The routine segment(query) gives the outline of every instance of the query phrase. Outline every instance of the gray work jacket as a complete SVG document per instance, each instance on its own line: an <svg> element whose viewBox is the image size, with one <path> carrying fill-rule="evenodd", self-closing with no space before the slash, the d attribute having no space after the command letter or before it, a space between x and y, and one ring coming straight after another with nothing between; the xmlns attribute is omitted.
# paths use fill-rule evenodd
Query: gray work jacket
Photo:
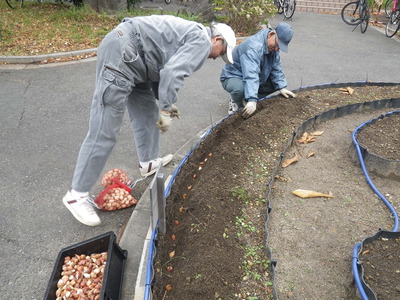
<svg viewBox="0 0 400 300"><path fill-rule="evenodd" d="M210 30L205 28L202 24L172 16L164 15L160 16L155 15L142 17L124 18L123 22L131 22L140 35L140 41L143 48L145 64L147 65L148 79L154 83L158 83L158 91L160 108L164 110L170 110L171 105L177 101L177 93L183 85L184 78L189 76L200 68L211 53L212 47L211 43Z"/></svg>

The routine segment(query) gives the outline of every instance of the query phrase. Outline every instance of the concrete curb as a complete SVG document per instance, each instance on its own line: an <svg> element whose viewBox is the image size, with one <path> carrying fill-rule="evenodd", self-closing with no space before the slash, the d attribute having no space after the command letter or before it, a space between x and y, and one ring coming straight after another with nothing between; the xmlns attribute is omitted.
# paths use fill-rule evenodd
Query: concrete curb
<svg viewBox="0 0 400 300"><path fill-rule="evenodd" d="M29 56L0 56L0 62L12 64L26 64L35 63L49 59L54 59L61 58L78 56L87 54L95 52L97 52L97 48L92 48L90 49L80 50L74 51L55 53L39 55Z"/></svg>

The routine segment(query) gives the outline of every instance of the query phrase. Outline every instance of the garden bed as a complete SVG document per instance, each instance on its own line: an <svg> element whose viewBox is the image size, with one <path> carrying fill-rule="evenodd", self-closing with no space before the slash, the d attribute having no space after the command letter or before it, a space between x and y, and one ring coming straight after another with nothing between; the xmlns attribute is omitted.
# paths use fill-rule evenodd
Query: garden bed
<svg viewBox="0 0 400 300"><path fill-rule="evenodd" d="M316 148L312 168L316 170L332 167L319 184L307 186L316 189L325 187L335 195L335 200L299 200L290 193L291 185L298 180L294 176L305 177L299 163L294 164L295 168L277 169L277 164L294 131L306 120L325 111L353 103L399 97L400 85L355 84L353 95L346 94L338 89L348 85L337 85L300 90L295 99L285 99L278 96L259 102L256 115L244 121L238 113L223 120L192 153L176 177L167 201L167 234L159 237L157 243L157 253L154 261L155 273L153 292L156 299L273 299L276 292L281 299L290 299L294 297L314 299L354 299L356 291L351 278L351 253L353 245L380 228L392 226L390 216L378 202L360 206L368 198L374 197L369 186L364 183L359 167L353 163L348 163L343 167L332 154L320 161L322 153L331 154L326 145L334 148L340 146L334 141L326 141L325 148L320 150ZM344 195L344 184L348 182L344 174L357 179L355 190L347 192L357 196L357 202ZM347 128L344 122L339 121L339 128L348 140L344 148L351 146L350 132L356 128ZM297 149L302 151L298 154L304 155L307 145L295 145L287 150L286 157L291 157ZM371 111L358 113L368 118L375 113ZM268 238L265 228L270 208L271 219L268 223ZM278 261L276 268L271 267L270 259ZM326 131L333 133L333 139L338 128L331 128ZM326 186L330 181L343 183ZM314 234L312 227L322 232ZM328 164L329 156L334 163ZM321 234L322 240L314 239ZM284 174L288 170L294 174ZM332 217L337 219L332 225ZM373 205L379 208L372 210ZM323 279L324 284L318 284Z"/></svg>

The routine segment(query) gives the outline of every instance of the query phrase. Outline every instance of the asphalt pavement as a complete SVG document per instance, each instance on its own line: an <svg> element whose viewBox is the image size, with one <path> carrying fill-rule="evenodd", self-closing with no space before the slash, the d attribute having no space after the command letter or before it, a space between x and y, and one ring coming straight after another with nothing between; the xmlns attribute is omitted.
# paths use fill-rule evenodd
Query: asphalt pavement
<svg viewBox="0 0 400 300"><path fill-rule="evenodd" d="M139 266L149 225L149 209L144 196L137 207L114 212L98 212L103 222L100 226L92 228L79 223L62 204L62 198L69 187L79 148L87 132L89 109L94 88L96 58L74 62L43 65L23 64L0 65L0 142L0 167L3 183L0 187L0 235L1 239L0 258L1 279L0 294L2 299L30 300L43 298L58 254L61 249L113 230L117 235L120 246L128 251L124 280L122 299L134 299L137 275L144 275ZM281 58L290 89L323 84L345 82L400 82L400 44L398 39L387 38L383 32L372 26L363 35L359 30L345 24L338 15L295 12L292 20L286 21L293 27L294 36L289 46L289 53L282 53ZM166 175L171 174L181 159L198 140L201 133L227 115L229 95L223 90L219 82L219 75L224 62L220 59L207 61L203 67L191 77L186 79L177 103L182 115L180 120L174 120L170 130L161 136L161 155L172 153L177 154L173 161L165 170ZM114 168L121 168L134 180L140 178L136 153L127 117L118 137L117 145L106 166L104 172ZM139 199L145 194L151 177L137 184L132 194ZM279 15L271 19L271 25L275 26L284 18ZM91 192L96 196L102 189L99 181Z"/></svg>

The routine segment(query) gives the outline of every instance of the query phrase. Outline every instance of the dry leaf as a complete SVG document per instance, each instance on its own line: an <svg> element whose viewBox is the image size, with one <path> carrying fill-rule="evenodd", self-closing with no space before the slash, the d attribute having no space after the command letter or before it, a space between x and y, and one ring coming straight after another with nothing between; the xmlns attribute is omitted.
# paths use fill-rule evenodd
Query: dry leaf
<svg viewBox="0 0 400 300"><path fill-rule="evenodd" d="M313 136L320 136L325 132L323 131L316 131L310 134Z"/></svg>
<svg viewBox="0 0 400 300"><path fill-rule="evenodd" d="M301 143L305 144L313 142L316 140L316 137L307 133L308 132L304 132L301 138L302 139L297 140L298 143Z"/></svg>
<svg viewBox="0 0 400 300"><path fill-rule="evenodd" d="M351 95L354 93L354 89L350 88L352 87L347 87L345 88L339 88L339 91L346 94Z"/></svg>
<svg viewBox="0 0 400 300"><path fill-rule="evenodd" d="M326 194L314 191L301 189L297 189L297 190L291 192L295 195L302 198L311 198L320 197L333 198L333 195L330 191L329 194Z"/></svg>
<svg viewBox="0 0 400 300"><path fill-rule="evenodd" d="M351 95L354 93L354 89L353 89L349 87L347 87L347 90L350 96Z"/></svg>
<svg viewBox="0 0 400 300"><path fill-rule="evenodd" d="M316 154L312 151L308 153L307 158L309 158L315 155Z"/></svg>
<svg viewBox="0 0 400 300"><path fill-rule="evenodd" d="M169 251L169 258L173 258L175 255L175 251L171 251L170 253Z"/></svg>
<svg viewBox="0 0 400 300"><path fill-rule="evenodd" d="M284 160L282 164L283 169L284 168L288 166L293 163L298 161L298 157L296 153L295 156L293 158Z"/></svg>

